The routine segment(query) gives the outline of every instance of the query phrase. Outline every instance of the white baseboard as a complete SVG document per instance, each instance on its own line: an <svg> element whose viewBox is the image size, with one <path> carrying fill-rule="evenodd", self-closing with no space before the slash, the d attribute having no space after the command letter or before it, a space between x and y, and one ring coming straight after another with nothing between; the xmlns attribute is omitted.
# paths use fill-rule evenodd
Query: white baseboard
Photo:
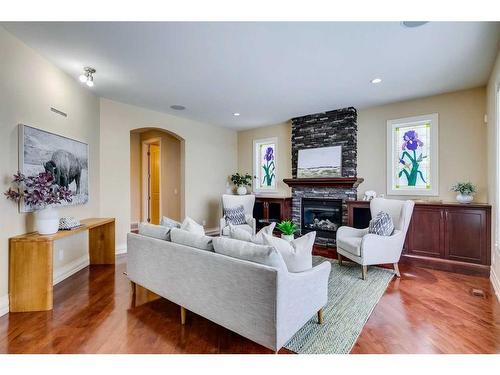
<svg viewBox="0 0 500 375"><path fill-rule="evenodd" d="M205 234L208 236L218 235L220 233L220 229L217 227L215 228L209 228L205 229Z"/></svg>
<svg viewBox="0 0 500 375"><path fill-rule="evenodd" d="M89 265L89 255L85 255L55 270L53 277L53 285L55 285L69 277Z"/></svg>
<svg viewBox="0 0 500 375"><path fill-rule="evenodd" d="M0 316L2 316L8 313L9 311L9 298L8 294L5 295L0 297Z"/></svg>
<svg viewBox="0 0 500 375"><path fill-rule="evenodd" d="M498 301L500 302L500 280L498 276L495 272L493 267L492 265L490 272L490 280L492 284Z"/></svg>
<svg viewBox="0 0 500 375"><path fill-rule="evenodd" d="M126 254L127 252L127 246L126 244L122 244L118 246L117 246L115 250L115 254L117 255Z"/></svg>

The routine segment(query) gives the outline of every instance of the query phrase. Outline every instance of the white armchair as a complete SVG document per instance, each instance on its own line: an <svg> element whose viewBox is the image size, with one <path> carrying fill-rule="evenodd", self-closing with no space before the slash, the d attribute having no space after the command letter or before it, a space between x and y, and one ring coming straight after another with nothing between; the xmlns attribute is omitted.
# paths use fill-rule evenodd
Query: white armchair
<svg viewBox="0 0 500 375"><path fill-rule="evenodd" d="M388 213L392 218L395 228L394 233L390 236L381 236L368 233L368 228L364 229L357 229L345 226L340 227L337 231L336 238L336 242L339 264L342 265L342 259L345 257L361 265L362 267L362 277L364 281L367 276L367 269L369 265L382 264L393 264L396 275L400 277L398 264L414 207L414 202L409 200L404 201L380 198L374 198L370 203L370 208L372 219L381 211Z"/></svg>
<svg viewBox="0 0 500 375"><path fill-rule="evenodd" d="M246 224L236 225L236 227L240 228L247 231L253 236L256 232L256 221L253 217L253 210L255 202L255 195L230 195L224 194L221 199L222 215L220 222L220 236L229 236L229 227L227 224L226 219L224 215L224 208L232 208L237 207L241 205L244 207L245 213Z"/></svg>

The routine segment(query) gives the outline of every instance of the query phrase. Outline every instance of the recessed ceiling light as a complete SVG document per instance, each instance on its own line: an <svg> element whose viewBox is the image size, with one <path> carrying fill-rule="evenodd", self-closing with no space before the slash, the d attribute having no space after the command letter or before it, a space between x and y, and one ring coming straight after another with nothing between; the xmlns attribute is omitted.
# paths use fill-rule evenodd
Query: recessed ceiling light
<svg viewBox="0 0 500 375"><path fill-rule="evenodd" d="M241 115L239 114L241 113L235 112L237 113L233 113L233 116L237 116L236 117Z"/></svg>
<svg viewBox="0 0 500 375"><path fill-rule="evenodd" d="M376 84L381 83L382 81L382 79L380 78L375 78L371 80L371 83Z"/></svg>
<svg viewBox="0 0 500 375"><path fill-rule="evenodd" d="M170 108L175 110L179 110L179 111L187 109L185 108L187 107L180 105L171 105Z"/></svg>
<svg viewBox="0 0 500 375"><path fill-rule="evenodd" d="M414 28L419 27L424 25L429 22L427 21L402 21L401 24L403 27L410 28Z"/></svg>

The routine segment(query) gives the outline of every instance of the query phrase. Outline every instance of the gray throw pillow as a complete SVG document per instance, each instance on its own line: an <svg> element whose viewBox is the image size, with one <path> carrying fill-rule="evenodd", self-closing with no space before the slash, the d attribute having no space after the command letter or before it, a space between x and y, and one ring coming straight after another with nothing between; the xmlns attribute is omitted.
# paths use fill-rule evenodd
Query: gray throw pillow
<svg viewBox="0 0 500 375"><path fill-rule="evenodd" d="M208 236L203 235L189 232L181 229L176 228L172 228L170 231L171 241L175 243L200 249L202 250L213 251L214 249L212 242L213 238Z"/></svg>
<svg viewBox="0 0 500 375"><path fill-rule="evenodd" d="M138 232L141 235L158 239L170 241L170 230L172 229L163 226L151 224L149 223L139 223Z"/></svg>
<svg viewBox="0 0 500 375"><path fill-rule="evenodd" d="M224 208L224 215L226 219L227 224L239 225L246 224L245 212L244 209L243 205L241 205L236 207L230 208Z"/></svg>
<svg viewBox="0 0 500 375"><path fill-rule="evenodd" d="M369 226L369 233L378 235L383 236L391 236L394 231L394 226L393 221L391 217L388 213L384 212L379 212L375 218L370 221Z"/></svg>
<svg viewBox="0 0 500 375"><path fill-rule="evenodd" d="M214 252L222 254L231 257L258 263L287 271L286 266L282 257L276 249L271 246L259 245L244 241L237 240L225 237L218 237L213 239Z"/></svg>
<svg viewBox="0 0 500 375"><path fill-rule="evenodd" d="M180 228L181 224L180 222L176 221L165 216L163 216L160 222L160 225L165 227L172 228Z"/></svg>

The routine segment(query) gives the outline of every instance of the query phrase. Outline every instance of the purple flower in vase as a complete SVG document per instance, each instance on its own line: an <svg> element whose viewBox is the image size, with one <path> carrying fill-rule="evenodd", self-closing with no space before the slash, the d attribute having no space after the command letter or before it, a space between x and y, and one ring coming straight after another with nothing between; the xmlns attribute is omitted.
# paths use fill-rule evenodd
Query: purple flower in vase
<svg viewBox="0 0 500 375"><path fill-rule="evenodd" d="M274 159L273 153L273 149L272 147L268 147L264 156L264 159L269 162L270 161Z"/></svg>
<svg viewBox="0 0 500 375"><path fill-rule="evenodd" d="M422 147L423 146L423 142L418 138L418 134L415 130L410 130L406 132L405 133L403 137L404 141L402 146L402 150L409 149L407 150L415 151L418 147Z"/></svg>

